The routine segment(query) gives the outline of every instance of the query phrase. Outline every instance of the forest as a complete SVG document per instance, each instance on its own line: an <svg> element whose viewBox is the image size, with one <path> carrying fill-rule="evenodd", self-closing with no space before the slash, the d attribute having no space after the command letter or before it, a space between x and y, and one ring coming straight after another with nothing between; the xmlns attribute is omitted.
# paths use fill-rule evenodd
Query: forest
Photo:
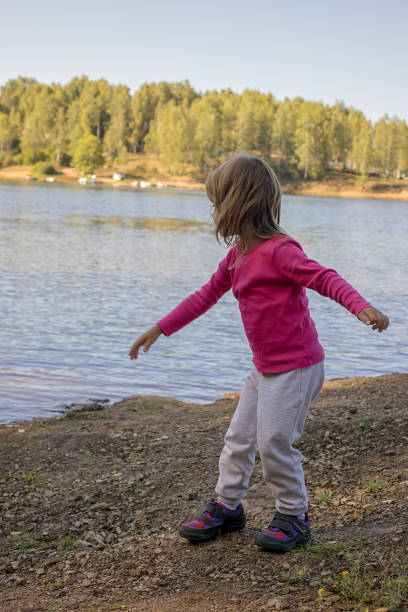
<svg viewBox="0 0 408 612"><path fill-rule="evenodd" d="M6 82L0 89L0 167L33 164L51 174L55 165L75 168L81 172L90 172L105 164L126 163L129 154L155 154L172 174L182 174L193 167L196 179L202 179L208 171L236 152L249 151L262 155L283 178L319 179L332 169L345 173L399 179L408 178L408 126L407 121L385 115L375 122L370 121L362 112L339 101L330 106L319 101L311 101L298 97L279 101L271 94L248 89L239 94L229 90L197 92L188 81L145 83L132 95L127 85L111 85L105 79L91 80L85 76L72 78L66 85L38 83L35 79L20 77Z"/></svg>

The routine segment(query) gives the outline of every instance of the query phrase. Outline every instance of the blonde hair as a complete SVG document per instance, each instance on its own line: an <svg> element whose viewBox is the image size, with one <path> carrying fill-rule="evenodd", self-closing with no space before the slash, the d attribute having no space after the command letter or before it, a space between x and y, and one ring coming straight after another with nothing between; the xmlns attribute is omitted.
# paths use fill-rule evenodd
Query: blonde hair
<svg viewBox="0 0 408 612"><path fill-rule="evenodd" d="M213 203L218 214L215 232L218 240L220 235L227 245L236 244L240 250L245 248L242 239L242 229L245 224L255 236L262 239L267 239L275 235L287 235L280 226L281 192L279 182L275 174L268 164L258 157L250 155L237 155L228 160L209 174L205 185L208 196Z"/></svg>

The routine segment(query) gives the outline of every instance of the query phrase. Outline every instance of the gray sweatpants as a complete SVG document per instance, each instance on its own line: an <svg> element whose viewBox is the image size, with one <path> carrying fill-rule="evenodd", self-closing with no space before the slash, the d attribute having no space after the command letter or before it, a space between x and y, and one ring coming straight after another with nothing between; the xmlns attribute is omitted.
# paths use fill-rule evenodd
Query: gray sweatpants
<svg viewBox="0 0 408 612"><path fill-rule="evenodd" d="M245 383L239 402L224 439L225 443L219 461L219 477L216 487L216 492L219 500L229 506L234 507L241 502L247 491L249 480L254 466L256 450L259 450L264 479L276 500L276 509L280 512L291 515L299 515L308 510L308 499L302 465L302 455L293 445L301 436L309 407L323 385L324 373L323 362L308 367L275 374L263 374L253 368Z"/></svg>

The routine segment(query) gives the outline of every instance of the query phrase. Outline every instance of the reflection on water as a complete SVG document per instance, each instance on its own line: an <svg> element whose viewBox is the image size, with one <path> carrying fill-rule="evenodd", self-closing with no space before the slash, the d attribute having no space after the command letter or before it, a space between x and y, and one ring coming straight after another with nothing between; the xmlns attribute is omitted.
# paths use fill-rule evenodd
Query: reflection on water
<svg viewBox="0 0 408 612"><path fill-rule="evenodd" d="M162 231L207 231L212 228L212 224L195 220L168 218L146 218L120 217L111 215L107 216L95 216L73 215L64 221L66 225L74 227L93 226L100 226L134 230L137 229L141 230Z"/></svg>
<svg viewBox="0 0 408 612"><path fill-rule="evenodd" d="M0 328L0 422L48 415L62 409L63 404L97 397L115 400L131 394L156 394L197 401L212 401L226 391L240 389L251 364L234 297L228 293L211 311L169 339L163 338L136 362L130 362L126 353L137 335L204 282L216 268L225 251L215 240L208 202L204 194L183 192L155 193L33 185L11 186L0 184L0 247L2 324ZM384 335L373 334L340 306L310 291L310 305L327 355L325 372L328 378L356 375L371 375L407 370L404 309L408 294L406 277L408 208L404 203L369 201L284 197L282 216L285 229L302 243L307 253L328 267L334 267L377 306L390 314L392 325Z"/></svg>

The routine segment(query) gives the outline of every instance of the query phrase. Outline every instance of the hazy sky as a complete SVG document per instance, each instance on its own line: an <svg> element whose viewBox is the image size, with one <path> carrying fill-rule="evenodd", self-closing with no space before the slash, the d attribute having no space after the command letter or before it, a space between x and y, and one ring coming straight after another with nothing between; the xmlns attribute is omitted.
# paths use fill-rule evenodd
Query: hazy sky
<svg viewBox="0 0 408 612"><path fill-rule="evenodd" d="M145 82L187 80L199 91L228 88L240 93L247 87L273 93L277 99L299 96L332 104L337 100L360 109L373 120L386 113L408 119L408 0L202 0L198 2L191 0L72 0L68 2L45 0L3 0L0 28L0 84L19 75L33 77L42 82L67 82L74 76L86 75L91 79L104 77L111 83L125 83L133 91Z"/></svg>

